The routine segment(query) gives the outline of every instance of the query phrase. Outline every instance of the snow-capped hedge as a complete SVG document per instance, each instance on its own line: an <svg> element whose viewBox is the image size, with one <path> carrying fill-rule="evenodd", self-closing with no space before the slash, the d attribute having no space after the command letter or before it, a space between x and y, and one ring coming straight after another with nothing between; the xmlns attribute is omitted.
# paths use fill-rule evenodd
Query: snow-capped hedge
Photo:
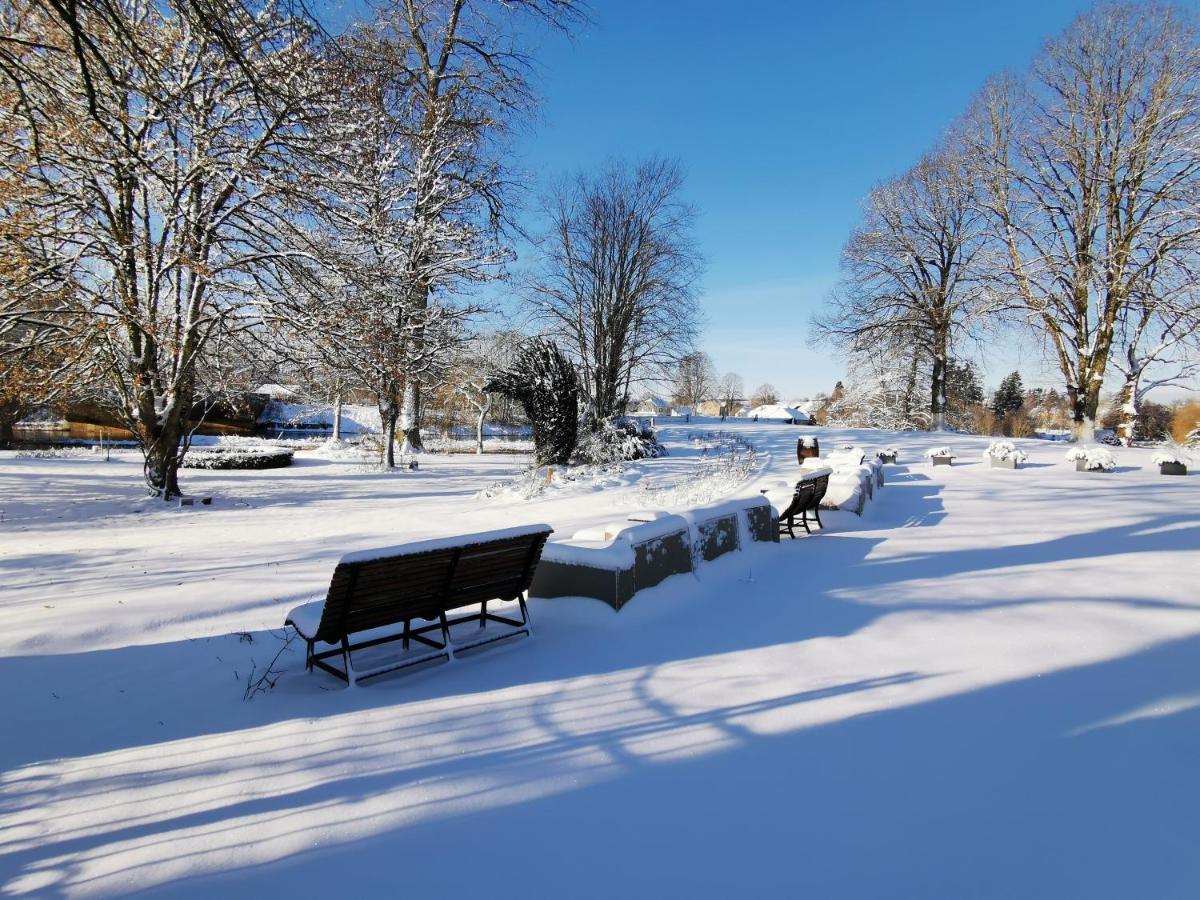
<svg viewBox="0 0 1200 900"><path fill-rule="evenodd" d="M618 417L603 422L597 431L583 435L576 449L575 457L577 462L596 465L650 458L657 458L668 454L658 441L654 430L636 419L625 417Z"/></svg>
<svg viewBox="0 0 1200 900"><path fill-rule="evenodd" d="M928 449L924 455L929 458L938 457L953 457L954 454L950 448L945 446Z"/></svg>
<svg viewBox="0 0 1200 900"><path fill-rule="evenodd" d="M885 456L898 457L898 450L894 447L887 447L877 452L876 456Z"/></svg>
<svg viewBox="0 0 1200 900"><path fill-rule="evenodd" d="M992 457L998 460L1004 460L1013 459L1018 464L1024 463L1028 457L1026 453L1018 448L1011 441L1002 440L991 442L988 447L983 453L984 458Z"/></svg>
<svg viewBox="0 0 1200 900"><path fill-rule="evenodd" d="M1171 464L1175 464L1188 465L1191 461L1190 456L1178 448L1163 448L1156 452L1152 457L1152 461L1154 465Z"/></svg>
<svg viewBox="0 0 1200 900"><path fill-rule="evenodd" d="M287 467L293 463L294 450L275 447L267 448L232 447L208 447L201 450L190 449L181 463L182 468L218 470L258 470Z"/></svg>
<svg viewBox="0 0 1200 900"><path fill-rule="evenodd" d="M1101 447L1076 447L1068 451L1065 456L1067 461L1074 462L1084 461L1089 471L1112 471L1116 466L1115 456L1108 450Z"/></svg>

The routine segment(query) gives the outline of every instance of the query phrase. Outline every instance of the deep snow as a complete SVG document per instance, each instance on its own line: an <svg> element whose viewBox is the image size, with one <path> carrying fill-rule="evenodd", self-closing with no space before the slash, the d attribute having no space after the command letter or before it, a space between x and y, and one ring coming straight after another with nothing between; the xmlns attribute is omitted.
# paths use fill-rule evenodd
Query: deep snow
<svg viewBox="0 0 1200 900"><path fill-rule="evenodd" d="M1200 476L1160 477L1148 450L1118 450L1115 473L1077 473L1056 442L1016 441L1031 458L1017 471L987 468L980 457L989 439L729 422L665 427L670 456L527 492L478 497L481 487L514 477L523 460L510 456L425 456L418 471L381 476L352 463L299 452L293 468L258 472L184 472L185 490L216 496L212 508L164 509L140 496L138 459L0 459L0 687L6 725L0 751L0 893L77 896L133 893L209 896L420 894L535 896L1099 897L1194 897L1200 874ZM817 433L823 447L898 448L900 461L863 516L823 512L827 533L728 556L637 596L621 613L584 598L531 602L535 635L433 669L347 690L323 674L304 674L299 644L283 651L278 686L243 703L245 679L278 654L286 610L322 594L338 557L363 548L545 521L561 536L621 519L655 500L746 494L797 475L795 439ZM716 470L689 437L719 427L749 438L758 448L752 474ZM955 465L933 469L922 454L936 443L952 445Z"/></svg>

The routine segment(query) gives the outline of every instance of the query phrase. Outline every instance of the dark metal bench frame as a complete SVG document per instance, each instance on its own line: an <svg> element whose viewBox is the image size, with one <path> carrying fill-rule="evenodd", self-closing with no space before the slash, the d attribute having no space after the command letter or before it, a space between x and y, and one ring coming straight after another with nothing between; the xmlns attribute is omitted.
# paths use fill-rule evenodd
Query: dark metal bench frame
<svg viewBox="0 0 1200 900"><path fill-rule="evenodd" d="M321 669L352 686L361 681L437 659L453 660L455 653L531 632L526 596L544 546L553 529L489 538L486 534L472 535L467 543L373 558L339 562L334 572L315 635L307 637L306 670ZM353 666L352 652L399 640L406 652L414 641L431 649L425 654L357 674ZM510 626L511 630L452 646L449 628L466 622L477 622L481 632L489 622ZM522 616L519 620L487 611L489 601L517 601ZM354 634L402 624L403 631L357 642L350 640ZM479 603L479 611L448 618L448 612ZM342 657L341 670L326 660ZM317 652L316 643L333 645L330 649ZM414 627L413 620L429 622ZM428 636L440 632L440 640ZM284 625L296 625L289 619Z"/></svg>
<svg viewBox="0 0 1200 900"><path fill-rule="evenodd" d="M798 481L792 499L787 508L779 514L779 529L781 536L785 531L792 539L796 537L794 529L798 524L804 527L806 533L811 534L808 515L811 511L817 525L824 528L819 516L819 505L827 490L830 475L824 474L815 478Z"/></svg>

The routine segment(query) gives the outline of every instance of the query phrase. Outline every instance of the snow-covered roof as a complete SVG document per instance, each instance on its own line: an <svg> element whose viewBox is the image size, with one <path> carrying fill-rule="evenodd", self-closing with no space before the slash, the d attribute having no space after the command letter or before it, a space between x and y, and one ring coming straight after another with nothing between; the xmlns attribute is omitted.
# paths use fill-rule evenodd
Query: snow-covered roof
<svg viewBox="0 0 1200 900"><path fill-rule="evenodd" d="M670 403L666 400L660 397L649 395L638 402L641 407L651 407L660 408L669 407Z"/></svg>
<svg viewBox="0 0 1200 900"><path fill-rule="evenodd" d="M746 417L756 417L760 420L803 421L808 421L811 417L805 410L797 408L783 406L775 404L768 404L751 409L746 413Z"/></svg>
<svg viewBox="0 0 1200 900"><path fill-rule="evenodd" d="M252 393L265 395L275 399L282 399L288 397L295 396L298 391L298 385L284 385L272 383L266 383L254 389Z"/></svg>

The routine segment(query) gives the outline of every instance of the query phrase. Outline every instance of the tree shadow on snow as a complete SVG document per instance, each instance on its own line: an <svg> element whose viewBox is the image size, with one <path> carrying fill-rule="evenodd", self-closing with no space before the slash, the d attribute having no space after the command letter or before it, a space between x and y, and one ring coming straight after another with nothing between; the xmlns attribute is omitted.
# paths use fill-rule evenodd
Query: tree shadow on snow
<svg viewBox="0 0 1200 900"><path fill-rule="evenodd" d="M223 889L264 896L301 884L306 895L326 890L370 893L403 880L407 891L469 891L486 877L495 896L615 895L709 896L744 890L835 896L975 896L1186 897L1200 876L1193 759L1200 748L1200 638L1192 637L1093 664L939 696L923 694L938 676L908 671L717 707L689 709L687 702L664 700L653 685L653 667L617 683L569 684L510 704L472 694L433 717L400 715L363 720L353 735L326 732L320 717L281 723L283 731L219 735L197 747L167 744L124 767L55 771L54 764L4 775L1 811L6 815L40 809L62 795L105 795L106 814L81 827L66 816L34 839L25 829L2 839L6 870L57 892L148 887L177 896L211 896ZM222 776L220 791L185 793L163 805L163 791L211 773ZM861 708L853 699L876 691L892 699ZM508 879L515 852L536 861ZM274 778L281 782L277 791L254 790ZM765 728L770 721L796 721L790 728Z"/></svg>

